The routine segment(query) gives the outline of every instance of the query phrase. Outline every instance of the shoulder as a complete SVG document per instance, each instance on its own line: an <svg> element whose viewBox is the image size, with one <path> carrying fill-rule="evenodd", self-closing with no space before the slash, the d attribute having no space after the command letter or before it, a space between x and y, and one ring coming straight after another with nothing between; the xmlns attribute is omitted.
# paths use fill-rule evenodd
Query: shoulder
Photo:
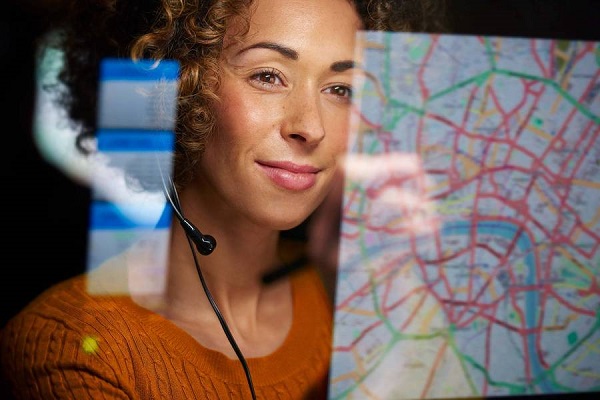
<svg viewBox="0 0 600 400"><path fill-rule="evenodd" d="M0 333L0 365L2 374L19 393L26 393L34 398L61 398L55 392L62 392L66 397L76 395L80 398L90 398L86 388L106 389L105 395L110 392L117 398L127 398L120 392L128 385L126 375L117 375L115 367L122 368L120 360L124 358L119 352L119 346L129 341L118 333L126 330L114 326L125 323L127 308L134 307L124 298L99 297L88 294L86 288L86 275L81 275L57 284L43 292L5 325Z"/></svg>
<svg viewBox="0 0 600 400"><path fill-rule="evenodd" d="M0 344L2 351L11 351L15 348L20 348L24 351L36 351L48 346L61 345L80 346L90 337L110 337L112 343L120 336L120 332L133 332L135 327L139 324L135 315L143 311L127 296L102 296L90 294L87 289L87 275L81 275L57 284L42 293L11 319L7 323L1 331Z"/></svg>
<svg viewBox="0 0 600 400"><path fill-rule="evenodd" d="M96 325L100 316L106 313L110 313L123 306L123 303L128 303L128 298L124 296L98 296L90 294L87 287L88 275L83 274L56 284L39 295L6 324L5 330L18 329L17 327L28 321L37 321L37 327L42 321L46 321L62 325L64 329L79 329L88 324Z"/></svg>

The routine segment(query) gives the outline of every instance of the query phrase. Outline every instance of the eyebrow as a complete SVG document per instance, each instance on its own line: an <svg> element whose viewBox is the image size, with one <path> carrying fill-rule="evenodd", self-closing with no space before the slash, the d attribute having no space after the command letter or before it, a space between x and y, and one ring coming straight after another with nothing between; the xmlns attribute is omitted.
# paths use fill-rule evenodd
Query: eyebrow
<svg viewBox="0 0 600 400"><path fill-rule="evenodd" d="M354 61L350 60L345 60L347 61L341 61L335 62L331 64L330 69L335 72L343 72L349 69L355 68L356 67L356 63Z"/></svg>
<svg viewBox="0 0 600 400"><path fill-rule="evenodd" d="M251 49L267 49L275 51L279 53L285 57L292 60L298 60L299 57L298 52L288 47L272 42L259 42L242 49L237 53L238 55L243 53ZM342 72L356 67L356 63L351 60L345 60L332 63L330 69L335 72Z"/></svg>
<svg viewBox="0 0 600 400"><path fill-rule="evenodd" d="M298 60L298 52L290 48L273 42L259 42L244 48L240 50L237 54L241 54L251 49L261 48L266 49L273 50L279 53L285 57L294 60Z"/></svg>

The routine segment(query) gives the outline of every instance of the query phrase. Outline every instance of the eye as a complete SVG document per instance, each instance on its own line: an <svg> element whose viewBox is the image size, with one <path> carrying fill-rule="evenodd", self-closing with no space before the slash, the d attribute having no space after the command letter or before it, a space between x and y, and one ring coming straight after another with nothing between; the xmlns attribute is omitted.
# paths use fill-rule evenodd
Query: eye
<svg viewBox="0 0 600 400"><path fill-rule="evenodd" d="M341 101L350 102L352 97L352 88L346 85L336 84L325 89L324 92L331 94L341 99L339 100Z"/></svg>
<svg viewBox="0 0 600 400"><path fill-rule="evenodd" d="M262 70L255 73L251 75L249 79L254 83L263 86L271 87L277 85L284 85L280 74L277 70L273 69L265 69L267 70Z"/></svg>

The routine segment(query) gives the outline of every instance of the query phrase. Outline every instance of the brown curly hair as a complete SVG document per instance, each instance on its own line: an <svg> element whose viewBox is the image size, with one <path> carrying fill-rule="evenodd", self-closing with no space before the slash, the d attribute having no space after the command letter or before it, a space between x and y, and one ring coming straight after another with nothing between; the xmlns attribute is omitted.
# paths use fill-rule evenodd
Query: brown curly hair
<svg viewBox="0 0 600 400"><path fill-rule="evenodd" d="M235 16L246 22L246 30L253 0L70 0L55 27L61 33L56 41L50 44L64 50L65 60L59 79L66 89L62 91L59 101L66 110L79 132L77 143L80 150L85 151L84 140L94 135L96 118L96 95L99 63L103 57L122 57L178 60L180 64L178 111L176 126L176 139L174 181L179 185L185 184L191 177L196 164L202 155L208 136L213 133L215 123L211 105L217 98L215 93L218 86L218 62L228 21ZM443 0L347 0L353 3L363 22L364 29L424 32L445 32L445 6Z"/></svg>

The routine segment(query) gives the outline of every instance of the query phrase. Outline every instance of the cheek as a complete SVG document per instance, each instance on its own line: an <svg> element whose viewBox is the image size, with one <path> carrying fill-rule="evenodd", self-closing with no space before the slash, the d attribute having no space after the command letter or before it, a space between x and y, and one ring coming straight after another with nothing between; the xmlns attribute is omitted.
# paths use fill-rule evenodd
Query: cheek
<svg viewBox="0 0 600 400"><path fill-rule="evenodd" d="M216 106L217 126L217 140L221 140L226 142L230 145L247 142L258 134L264 133L265 129L271 129L276 125L274 119L275 114L273 109L264 101L255 101L252 96L239 91L230 91L221 95L221 102Z"/></svg>

